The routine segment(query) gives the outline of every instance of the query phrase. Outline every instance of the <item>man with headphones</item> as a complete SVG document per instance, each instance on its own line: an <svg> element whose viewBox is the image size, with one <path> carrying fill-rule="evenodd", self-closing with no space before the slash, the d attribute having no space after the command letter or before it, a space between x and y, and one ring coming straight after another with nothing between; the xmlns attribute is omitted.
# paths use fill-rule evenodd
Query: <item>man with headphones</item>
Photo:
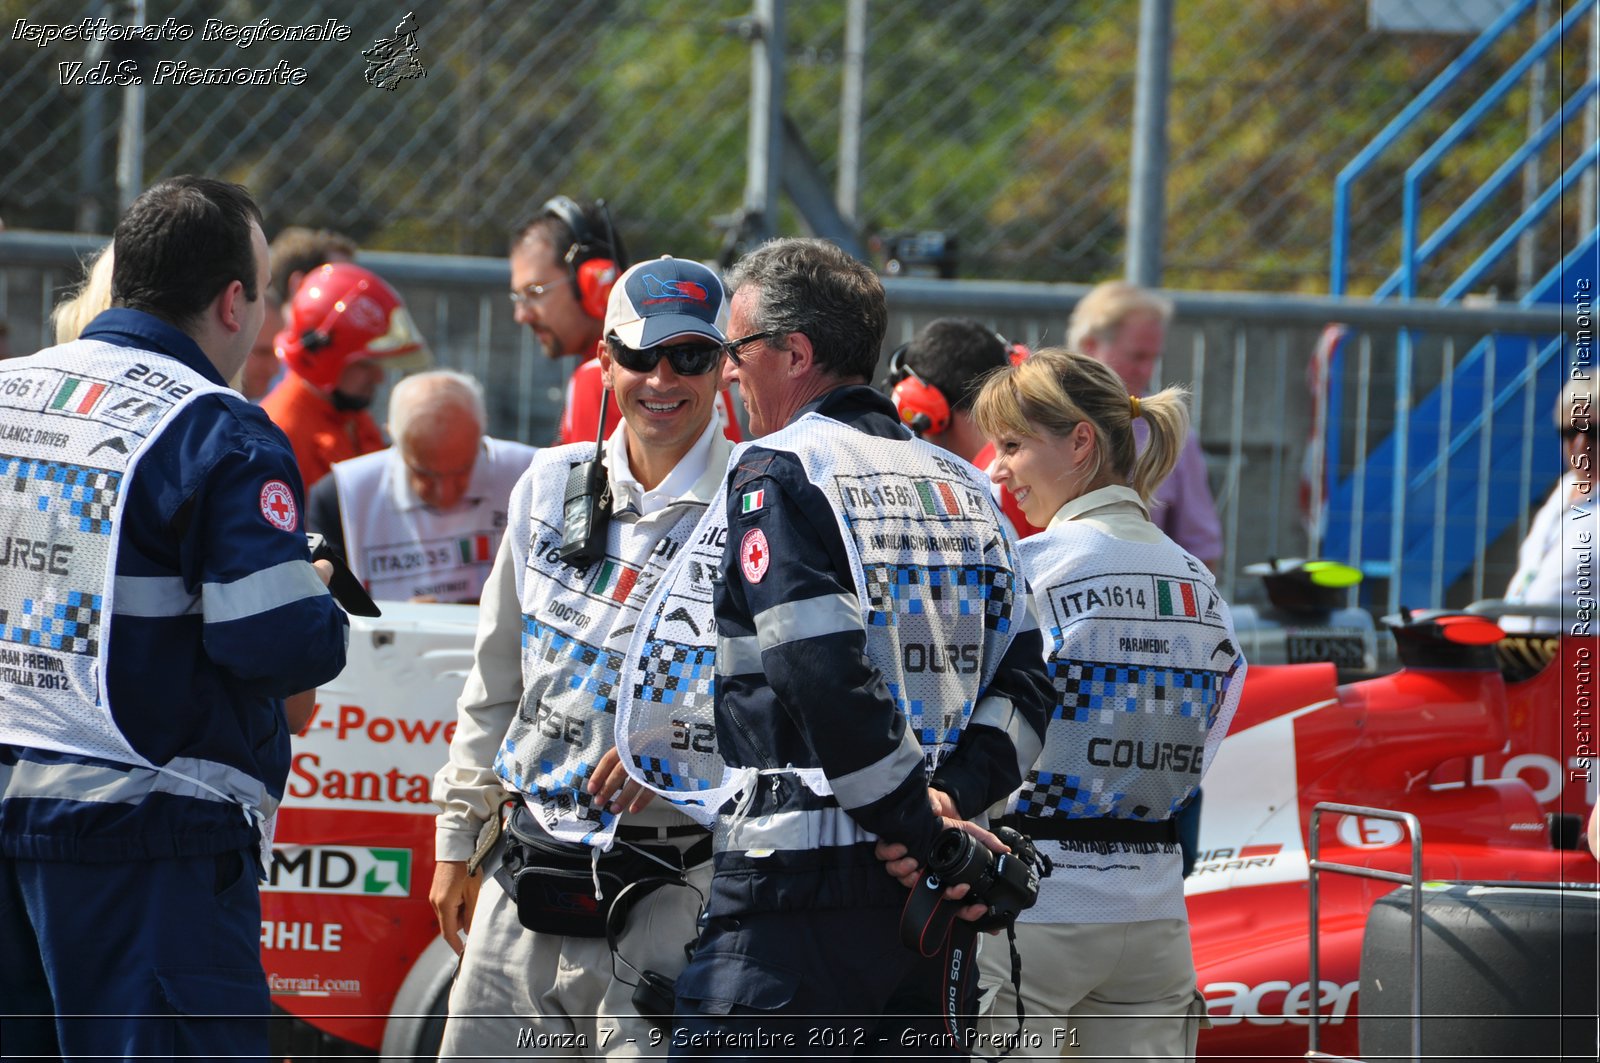
<svg viewBox="0 0 1600 1063"><path fill-rule="evenodd" d="M993 329L971 318L940 318L926 325L913 339L890 353L886 386L904 423L922 438L953 453L984 470L995 454L969 414L985 374L1028 357L1027 347L1009 341ZM1001 488L1001 507L1021 538L1040 530L1027 522L1008 490Z"/></svg>
<svg viewBox="0 0 1600 1063"><path fill-rule="evenodd" d="M628 265L626 250L613 225L603 199L585 207L565 194L548 199L535 215L514 231L509 252L514 319L534 332L547 358L580 357L569 383L556 443L593 442L597 433L603 382L598 358L602 337L602 324L613 285ZM720 402L725 435L737 443L741 438L730 399L724 390ZM622 422L615 401L608 399L605 413L609 432Z"/></svg>

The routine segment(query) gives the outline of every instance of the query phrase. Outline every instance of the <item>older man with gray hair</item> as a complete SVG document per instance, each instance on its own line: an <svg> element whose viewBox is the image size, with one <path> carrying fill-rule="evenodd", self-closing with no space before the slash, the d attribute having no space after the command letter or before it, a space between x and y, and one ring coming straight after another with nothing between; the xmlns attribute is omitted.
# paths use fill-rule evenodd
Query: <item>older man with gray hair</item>
<svg viewBox="0 0 1600 1063"><path fill-rule="evenodd" d="M1163 352L1174 307L1169 299L1130 283L1114 280L1096 285L1077 305L1068 324L1068 346L1104 364L1116 372L1133 397L1146 395ZM1191 432L1172 474L1161 485L1154 497L1149 517L1162 531L1213 570L1221 563L1224 550L1220 521L1207 478L1206 463L1197 437ZM1134 419L1135 444L1141 452L1149 436L1145 420Z"/></svg>
<svg viewBox="0 0 1600 1063"><path fill-rule="evenodd" d="M333 474L316 484L309 496L308 526L343 552L353 570L376 599L477 603L507 524L507 505L511 489L530 464L536 448L487 436L482 384L469 375L450 369L412 374L396 385L390 397L388 425L393 447L333 465Z"/></svg>

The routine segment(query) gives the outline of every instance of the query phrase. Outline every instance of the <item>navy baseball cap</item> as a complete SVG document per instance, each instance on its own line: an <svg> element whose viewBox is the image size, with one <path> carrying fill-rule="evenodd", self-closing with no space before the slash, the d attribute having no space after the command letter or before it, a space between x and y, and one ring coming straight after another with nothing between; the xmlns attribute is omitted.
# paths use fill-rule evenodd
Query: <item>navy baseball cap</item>
<svg viewBox="0 0 1600 1063"><path fill-rule="evenodd" d="M695 261L665 256L632 266L617 280L610 294L604 326L605 336L615 335L623 345L638 350L689 337L702 337L720 344L727 340L724 333L728 312L725 290L714 272Z"/></svg>

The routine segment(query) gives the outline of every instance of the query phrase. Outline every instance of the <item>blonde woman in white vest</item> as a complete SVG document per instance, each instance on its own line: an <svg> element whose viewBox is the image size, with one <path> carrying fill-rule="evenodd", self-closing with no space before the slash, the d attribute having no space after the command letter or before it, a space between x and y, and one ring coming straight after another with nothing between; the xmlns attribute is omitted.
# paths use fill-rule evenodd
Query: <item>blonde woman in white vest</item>
<svg viewBox="0 0 1600 1063"><path fill-rule="evenodd" d="M1237 707L1245 672L1229 614L1207 567L1161 532L1149 519L1150 498L1176 463L1190 425L1184 391L1171 387L1146 398L1131 395L1112 370L1087 357L1055 348L988 377L972 415L996 449L989 478L1010 489L1029 521L1047 530L1019 544L1040 614L1047 666L1057 698L1038 763L1006 804L1004 820L1032 838L1051 862L1036 904L1016 924L1027 1026L1033 1033L1018 1055L1167 1060L1192 1057L1205 1004L1197 992L1184 900L1175 814L1199 786ZM984 983L1001 986L984 1028L993 1039L1015 1034L1017 1005L1007 948L990 946L980 957ZM1146 420L1150 443L1137 456L1131 423ZM1072 1037L1055 1038L1053 1028L1071 1029Z"/></svg>

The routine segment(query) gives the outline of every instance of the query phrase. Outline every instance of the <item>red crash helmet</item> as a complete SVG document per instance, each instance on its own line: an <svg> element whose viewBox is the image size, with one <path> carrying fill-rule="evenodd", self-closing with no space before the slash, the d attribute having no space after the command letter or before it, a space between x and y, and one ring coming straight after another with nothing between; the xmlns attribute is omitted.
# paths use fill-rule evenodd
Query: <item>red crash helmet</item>
<svg viewBox="0 0 1600 1063"><path fill-rule="evenodd" d="M405 359L393 368L421 368L431 363L431 357L400 297L391 286L369 270L349 262L322 265L307 274L288 307L286 328L275 336L275 349L291 371L325 392L334 389L347 365L365 359Z"/></svg>

